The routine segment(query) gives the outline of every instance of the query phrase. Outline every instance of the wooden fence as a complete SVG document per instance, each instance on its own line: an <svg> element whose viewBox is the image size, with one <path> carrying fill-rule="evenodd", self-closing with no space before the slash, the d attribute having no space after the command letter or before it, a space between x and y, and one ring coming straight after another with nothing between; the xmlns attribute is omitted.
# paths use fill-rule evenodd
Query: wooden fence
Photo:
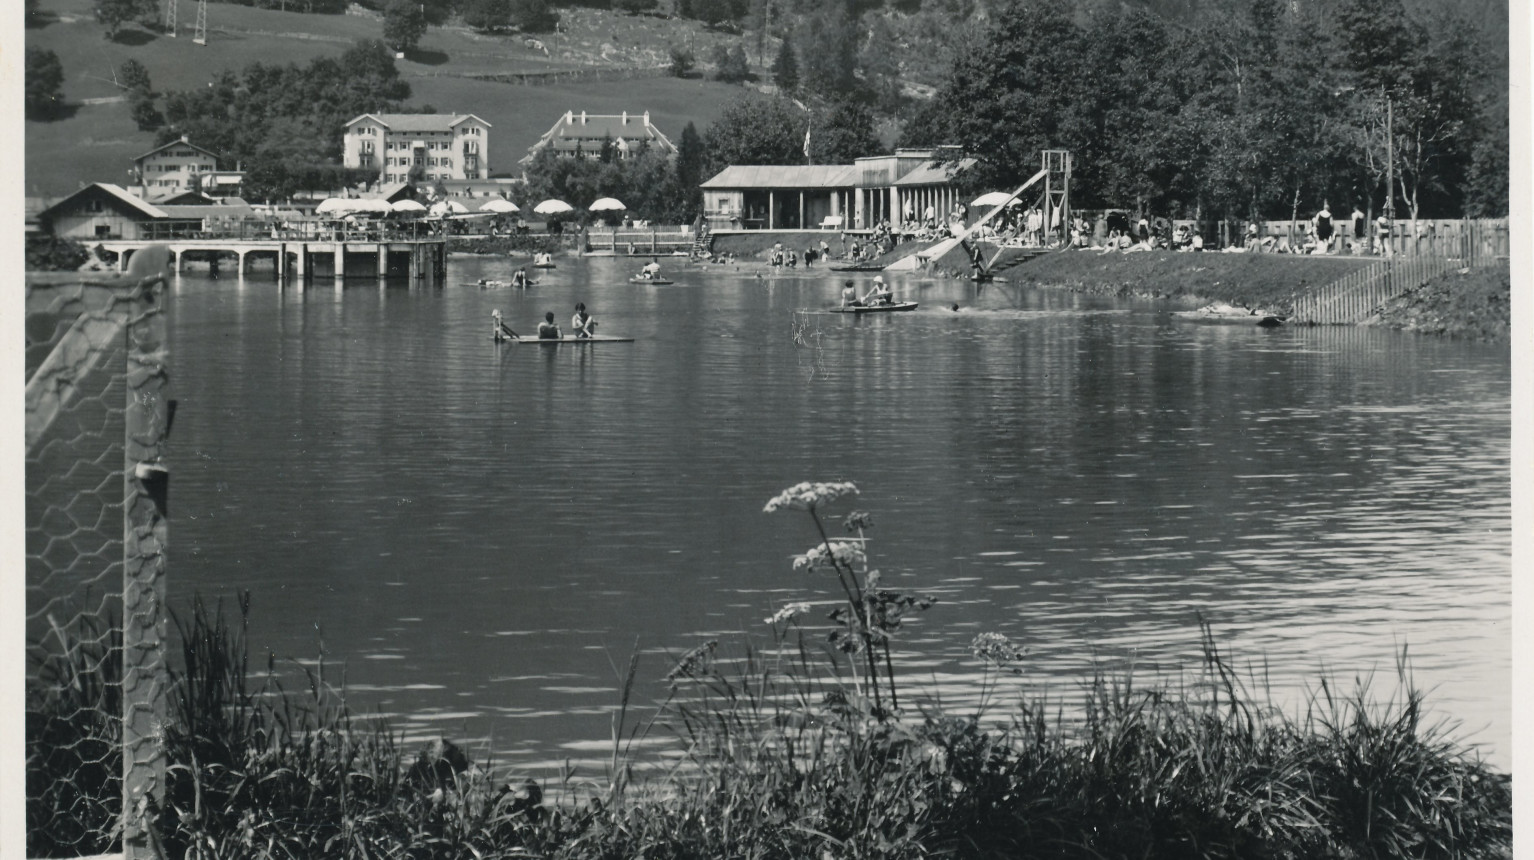
<svg viewBox="0 0 1534 860"><path fill-rule="evenodd" d="M609 252L616 255L629 254L649 255L679 251L691 251L697 235L689 225L669 226L662 227L624 228L608 229L589 229L586 234L586 252Z"/></svg>
<svg viewBox="0 0 1534 860"><path fill-rule="evenodd" d="M1417 222L1417 228L1398 232L1383 247L1386 256L1374 265L1361 269L1296 300L1290 321L1315 324L1354 324L1376 314L1385 303L1451 270L1489 265L1508 257L1510 239L1506 219Z"/></svg>

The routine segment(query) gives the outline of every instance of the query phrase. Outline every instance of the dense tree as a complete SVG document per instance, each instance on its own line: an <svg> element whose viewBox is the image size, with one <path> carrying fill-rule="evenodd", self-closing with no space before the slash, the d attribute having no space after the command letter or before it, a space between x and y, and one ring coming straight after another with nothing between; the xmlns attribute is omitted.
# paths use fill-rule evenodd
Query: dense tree
<svg viewBox="0 0 1534 860"><path fill-rule="evenodd" d="M399 77L392 54L380 41L363 41L338 57L320 57L305 66L252 64L240 74L223 71L208 86L164 93L163 103L166 125L157 136L162 143L184 135L219 154L228 162L242 161L249 165L257 156L297 164L320 164L341 158L342 123L361 113L398 111L411 90Z"/></svg>
<svg viewBox="0 0 1534 860"><path fill-rule="evenodd" d="M153 99L145 93L132 97L130 107L130 116L134 121L138 129L148 131L160 128L164 123L164 116L157 108Z"/></svg>
<svg viewBox="0 0 1534 860"><path fill-rule="evenodd" d="M149 73L143 65L135 59L129 59L119 66L117 73L117 84L130 93L140 95L149 95L153 89Z"/></svg>
<svg viewBox="0 0 1534 860"><path fill-rule="evenodd" d="M832 96L857 91L858 81L856 77L859 34L855 21L849 14L844 4L834 2L823 5L813 14L803 20L798 31L800 70L799 79L803 89L810 93Z"/></svg>
<svg viewBox="0 0 1534 860"><path fill-rule="evenodd" d="M672 46L669 51L669 71L674 77L685 78L691 75L696 63L693 53L688 49L676 46Z"/></svg>
<svg viewBox="0 0 1534 860"><path fill-rule="evenodd" d="M750 78L750 71L743 47L738 44L728 48L721 44L715 46L712 58L715 79L725 83L742 83Z"/></svg>
<svg viewBox="0 0 1534 860"><path fill-rule="evenodd" d="M799 81L798 66L790 39L783 39L780 45L779 51L771 67L775 83L780 90L786 93L792 93L797 89Z"/></svg>
<svg viewBox="0 0 1534 860"><path fill-rule="evenodd" d="M546 0L511 0L511 16L513 24L521 30L530 33L552 32L558 23L559 15Z"/></svg>
<svg viewBox="0 0 1534 860"><path fill-rule="evenodd" d="M512 23L512 11L511 0L465 0L461 10L461 15L465 24L479 31L494 31L509 27Z"/></svg>
<svg viewBox="0 0 1534 860"><path fill-rule="evenodd" d="M28 118L45 118L55 113L62 104L62 87L64 75L60 59L51 49L28 48L25 53L24 75L25 81L24 108Z"/></svg>
<svg viewBox="0 0 1534 860"><path fill-rule="evenodd" d="M420 4L414 0L390 0L384 11L383 32L383 41L397 51L401 52L413 50L427 31L428 22Z"/></svg>
<svg viewBox="0 0 1534 860"><path fill-rule="evenodd" d="M154 15L158 8L157 0L96 0L94 9L97 20L105 26L105 37L110 40L116 38L122 24Z"/></svg>
<svg viewBox="0 0 1534 860"><path fill-rule="evenodd" d="M803 145L810 116L787 98L750 94L726 105L720 116L703 135L710 163L709 174L730 165L800 164L804 162Z"/></svg>
<svg viewBox="0 0 1534 860"><path fill-rule="evenodd" d="M614 4L615 8L633 15L654 11L658 5L658 0L614 0Z"/></svg>
<svg viewBox="0 0 1534 860"><path fill-rule="evenodd" d="M828 101L816 111L810 123L810 159L817 164L849 164L856 158L880 154L884 151L884 145L877 136L875 118L868 104L855 96Z"/></svg>

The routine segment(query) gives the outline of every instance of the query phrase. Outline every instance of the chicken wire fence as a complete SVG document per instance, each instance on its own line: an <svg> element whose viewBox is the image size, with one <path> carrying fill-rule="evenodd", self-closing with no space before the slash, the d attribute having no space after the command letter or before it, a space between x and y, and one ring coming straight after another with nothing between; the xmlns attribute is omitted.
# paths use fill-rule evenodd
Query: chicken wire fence
<svg viewBox="0 0 1534 860"><path fill-rule="evenodd" d="M162 454L173 411L166 395L165 323L160 306L164 280L138 271L164 261L151 252L127 278L91 283L77 276L30 276L25 293L25 607L27 623L26 734L27 851L29 857L69 857L120 851L128 858L153 855L145 826L164 780L162 731L166 680L163 646L167 475Z"/></svg>

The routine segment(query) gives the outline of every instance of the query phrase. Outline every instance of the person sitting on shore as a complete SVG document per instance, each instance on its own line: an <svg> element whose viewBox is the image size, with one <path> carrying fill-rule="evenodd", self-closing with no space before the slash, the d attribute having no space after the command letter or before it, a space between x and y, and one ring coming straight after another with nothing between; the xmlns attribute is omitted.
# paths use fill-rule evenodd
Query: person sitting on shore
<svg viewBox="0 0 1534 860"><path fill-rule="evenodd" d="M586 307L583 302L576 304L571 323L574 336L578 338L590 338L594 335L597 324L592 317L587 314Z"/></svg>
<svg viewBox="0 0 1534 860"><path fill-rule="evenodd" d="M658 259L652 258L651 262L645 265L642 269L640 275L641 279L651 280L660 279L660 269Z"/></svg>
<svg viewBox="0 0 1534 860"><path fill-rule="evenodd" d="M861 304L868 306L890 304L893 300L893 293L885 283L882 276L876 276L871 289L862 299Z"/></svg>
<svg viewBox="0 0 1534 860"><path fill-rule="evenodd" d="M854 283L851 279L844 281L841 297L841 307L856 307L863 306L863 302L858 297L856 288Z"/></svg>
<svg viewBox="0 0 1534 860"><path fill-rule="evenodd" d="M538 331L538 339L562 339L562 332L555 322L554 313L550 311L545 313L545 321L539 324Z"/></svg>

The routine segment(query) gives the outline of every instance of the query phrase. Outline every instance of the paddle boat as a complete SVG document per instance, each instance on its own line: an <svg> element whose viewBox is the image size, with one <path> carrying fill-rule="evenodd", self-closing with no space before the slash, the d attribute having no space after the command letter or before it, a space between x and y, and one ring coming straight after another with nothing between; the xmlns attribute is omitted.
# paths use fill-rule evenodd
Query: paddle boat
<svg viewBox="0 0 1534 860"><path fill-rule="evenodd" d="M839 306L831 308L831 312L840 313L853 313L858 314L867 313L911 311L917 308L919 303L911 301L893 302L866 305L851 305Z"/></svg>
<svg viewBox="0 0 1534 860"><path fill-rule="evenodd" d="M658 277L652 278L647 278L641 275L637 275L630 278L629 282L634 284L651 285L670 285L675 283L668 279Z"/></svg>

